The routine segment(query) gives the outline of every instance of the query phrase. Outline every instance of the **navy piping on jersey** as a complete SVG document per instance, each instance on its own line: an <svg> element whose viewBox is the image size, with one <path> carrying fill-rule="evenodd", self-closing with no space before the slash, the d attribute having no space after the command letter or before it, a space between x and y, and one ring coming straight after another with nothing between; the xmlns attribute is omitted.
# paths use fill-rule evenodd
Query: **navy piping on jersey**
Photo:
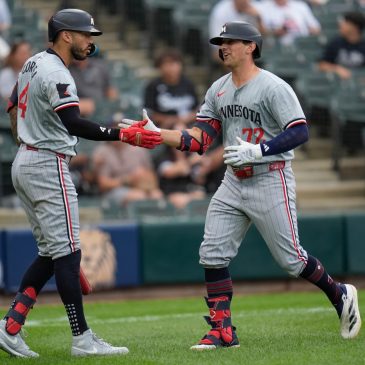
<svg viewBox="0 0 365 365"><path fill-rule="evenodd" d="M60 59L65 66L66 67L67 67L63 60L52 48L48 48L46 51L47 53L55 55Z"/></svg>

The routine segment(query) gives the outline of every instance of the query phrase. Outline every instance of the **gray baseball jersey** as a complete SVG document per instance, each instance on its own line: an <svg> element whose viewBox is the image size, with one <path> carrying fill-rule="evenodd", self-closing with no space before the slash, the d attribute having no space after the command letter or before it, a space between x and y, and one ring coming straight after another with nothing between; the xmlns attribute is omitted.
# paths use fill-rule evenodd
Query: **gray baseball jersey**
<svg viewBox="0 0 365 365"><path fill-rule="evenodd" d="M76 137L70 135L56 113L60 109L72 106L77 106L79 102L74 81L67 68L59 56L50 49L28 59L18 77L18 108L17 121L18 135L22 143L12 166L12 179L14 187L23 204L25 210L38 246L39 255L51 257L55 259L69 254L80 249L78 204L76 190L71 178L68 165L71 156L75 155Z"/></svg>
<svg viewBox="0 0 365 365"><path fill-rule="evenodd" d="M273 156L266 156L257 164L236 169L228 167L223 182L211 200L206 219L204 239L200 249L200 263L205 267L226 267L236 255L247 230L253 222L265 241L273 256L280 266L293 276L299 275L307 261L307 252L300 246L297 225L295 187L295 181L290 162L294 157L293 150ZM206 95L205 100L197 116L198 122L213 118L221 122L224 146L237 145L236 135L249 142L256 144L275 137L287 128L299 123L306 123L304 114L295 93L287 83L270 72L261 69L255 77L239 88L234 85L231 74L227 74L212 84Z"/></svg>
<svg viewBox="0 0 365 365"><path fill-rule="evenodd" d="M270 72L261 69L259 74L238 89L234 84L230 73L215 81L206 94L204 102L197 116L197 120L203 120L213 118L222 122L223 142L225 146L237 144L236 135L248 142L256 144L273 138L287 128L297 123L305 123L305 116L298 100L293 90L286 82ZM289 151L279 155L263 157L262 163L277 160L290 160L294 158L294 151Z"/></svg>
<svg viewBox="0 0 365 365"><path fill-rule="evenodd" d="M58 116L56 112L61 109L66 107L79 105L79 100L74 81L69 71L60 58L50 50L39 53L30 58L24 65L19 75L18 82L18 136L24 143L38 148L47 149L70 155L75 155L75 146L78 140L77 137L70 135Z"/></svg>

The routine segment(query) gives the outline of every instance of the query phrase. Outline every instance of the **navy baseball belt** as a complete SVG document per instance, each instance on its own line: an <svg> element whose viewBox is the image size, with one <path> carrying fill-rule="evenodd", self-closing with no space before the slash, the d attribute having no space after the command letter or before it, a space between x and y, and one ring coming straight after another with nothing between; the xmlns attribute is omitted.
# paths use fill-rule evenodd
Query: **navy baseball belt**
<svg viewBox="0 0 365 365"><path fill-rule="evenodd" d="M275 161L271 162L252 165L244 165L239 167L235 167L229 166L232 172L237 178L242 179L247 179L259 174L276 170L281 170L290 165L290 161L286 161L282 160L284 161Z"/></svg>
<svg viewBox="0 0 365 365"><path fill-rule="evenodd" d="M43 149L32 146L25 144L23 144L20 146L26 150L39 152L43 152L53 154L63 159L68 163L71 159L72 156L67 155L62 153L57 152L47 149Z"/></svg>

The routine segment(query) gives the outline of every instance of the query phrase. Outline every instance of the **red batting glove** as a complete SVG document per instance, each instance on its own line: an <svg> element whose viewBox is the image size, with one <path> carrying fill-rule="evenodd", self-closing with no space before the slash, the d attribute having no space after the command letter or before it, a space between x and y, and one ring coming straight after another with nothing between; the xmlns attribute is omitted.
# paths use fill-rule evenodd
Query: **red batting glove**
<svg viewBox="0 0 365 365"><path fill-rule="evenodd" d="M161 144L163 140L161 136L161 133L157 132L150 131L143 128L147 121L145 120L134 124L130 127L120 130L119 136L120 140L129 144L146 148L151 149Z"/></svg>

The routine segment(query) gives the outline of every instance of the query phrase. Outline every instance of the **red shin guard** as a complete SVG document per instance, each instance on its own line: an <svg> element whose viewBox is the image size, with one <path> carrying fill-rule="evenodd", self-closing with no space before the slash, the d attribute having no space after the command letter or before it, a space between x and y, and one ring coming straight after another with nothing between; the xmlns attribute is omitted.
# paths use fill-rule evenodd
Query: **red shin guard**
<svg viewBox="0 0 365 365"><path fill-rule="evenodd" d="M8 333L12 335L16 335L20 330L25 321L27 315L29 311L33 306L36 301L36 297L37 295L35 289L32 287L27 287L22 293L18 292L14 300L14 305L9 311L6 316L7 318L6 329Z"/></svg>

